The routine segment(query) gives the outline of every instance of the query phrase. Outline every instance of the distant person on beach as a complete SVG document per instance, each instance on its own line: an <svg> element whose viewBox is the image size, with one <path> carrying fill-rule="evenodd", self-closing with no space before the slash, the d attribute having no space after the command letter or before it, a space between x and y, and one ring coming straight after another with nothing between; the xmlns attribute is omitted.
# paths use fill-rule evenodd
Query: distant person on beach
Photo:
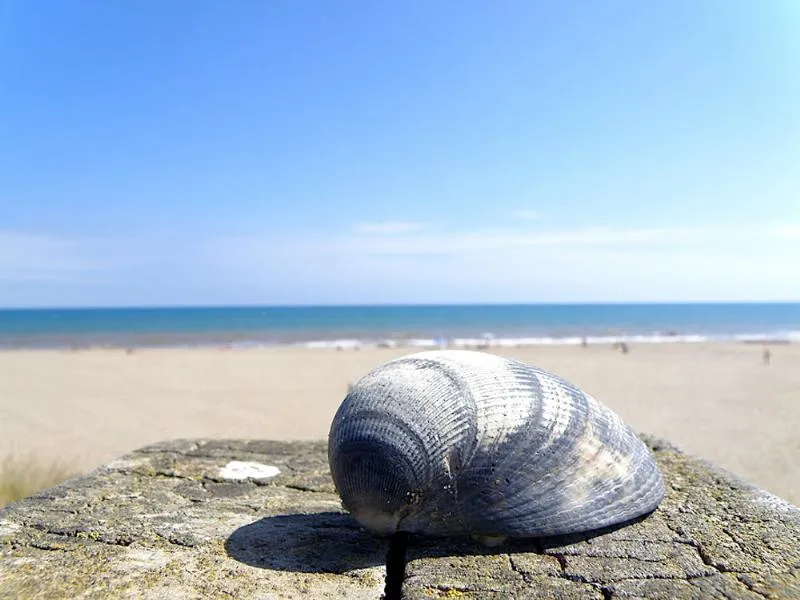
<svg viewBox="0 0 800 600"><path fill-rule="evenodd" d="M762 360L763 364L768 365L770 364L771 358L771 353L770 349L765 347L762 354Z"/></svg>

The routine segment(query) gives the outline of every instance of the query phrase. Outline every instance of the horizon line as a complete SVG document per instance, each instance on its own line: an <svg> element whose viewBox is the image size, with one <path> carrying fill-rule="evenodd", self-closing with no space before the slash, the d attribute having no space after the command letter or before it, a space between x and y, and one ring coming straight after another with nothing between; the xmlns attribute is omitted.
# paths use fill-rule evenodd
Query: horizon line
<svg viewBox="0 0 800 600"><path fill-rule="evenodd" d="M187 310L222 309L296 309L305 308L309 309L340 308L406 308L410 307L427 308L468 307L589 306L657 306L680 305L783 305L800 304L799 300L689 300L667 301L654 300L640 301L583 301L527 302L421 302L399 303L386 302L370 303L342 303L320 304L303 303L287 304L258 304L254 303L228 304L156 304L126 305L42 306L0 306L0 312L17 311L43 311L52 310L71 311L100 310Z"/></svg>

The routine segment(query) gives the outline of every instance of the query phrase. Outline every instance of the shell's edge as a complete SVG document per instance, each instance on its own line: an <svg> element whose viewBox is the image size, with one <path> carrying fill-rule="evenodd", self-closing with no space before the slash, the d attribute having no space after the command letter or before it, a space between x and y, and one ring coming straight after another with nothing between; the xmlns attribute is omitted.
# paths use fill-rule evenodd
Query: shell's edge
<svg viewBox="0 0 800 600"><path fill-rule="evenodd" d="M531 365L488 353L460 350L419 352L396 358L376 368L355 384L355 390L375 372L421 360L446 364L449 368L464 369L466 380L480 385L487 374L475 374L488 368L491 375L511 381L511 365L525 369L539 376L551 377L553 384L573 395L576 391L601 407L603 419L610 413L615 427L618 421L625 433L617 439L625 441L627 451L620 444L618 453L629 451L636 454L636 462L629 470L636 469L635 480L624 493L618 492L604 506L603 501L592 502L593 487L583 492L589 495L584 515L579 510L559 522L557 518L539 525L522 527L508 526L496 520L484 527L480 520L465 519L458 511L454 512L452 521L427 524L424 520L415 524L413 529L401 529L412 533L438 537L467 535L487 537L508 536L515 538L536 538L566 535L618 526L644 518L656 510L663 500L665 493L663 476L653 453L665 449L675 449L669 442L646 434L639 435L627 426L622 419L607 406L560 377ZM546 394L554 395L552 388L545 391L538 389L539 399ZM329 461L333 459L332 443L329 439ZM394 381L390 372L387 382L390 388ZM615 443L611 437L602 443ZM590 421L594 416L590 414L585 419ZM607 507L609 514L602 514ZM480 475L474 480L480 482Z"/></svg>

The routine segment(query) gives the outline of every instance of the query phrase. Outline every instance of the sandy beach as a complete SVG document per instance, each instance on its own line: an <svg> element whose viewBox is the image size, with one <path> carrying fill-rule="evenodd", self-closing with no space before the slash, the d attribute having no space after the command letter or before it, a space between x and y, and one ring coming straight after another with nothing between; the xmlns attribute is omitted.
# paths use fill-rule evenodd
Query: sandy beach
<svg viewBox="0 0 800 600"><path fill-rule="evenodd" d="M61 460L85 471L143 445L169 438L190 437L299 439L326 438L331 419L350 383L381 362L412 351L408 349L368 349L344 351L284 347L268 349L141 349L130 355L123 350L0 351L0 455L34 456L43 461ZM800 344L773 346L771 365L762 364L761 346L734 343L634 345L626 355L605 346L590 347L560 346L489 350L536 365L563 376L613 408L638 431L651 433L668 439L686 451L711 460L750 481L794 503L800 502Z"/></svg>

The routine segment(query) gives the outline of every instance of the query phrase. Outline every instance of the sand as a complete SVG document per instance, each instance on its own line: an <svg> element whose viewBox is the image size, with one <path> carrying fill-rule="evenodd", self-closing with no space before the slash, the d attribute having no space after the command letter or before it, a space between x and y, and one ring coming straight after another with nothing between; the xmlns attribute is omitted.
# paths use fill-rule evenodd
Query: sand
<svg viewBox="0 0 800 600"><path fill-rule="evenodd" d="M205 349L142 349L129 356L124 350L40 351L0 351L0 458L10 453L66 462L80 469L90 469L138 447L164 439L192 437L298 439L323 438L349 384L377 364L406 353L409 349L365 349L360 351L290 348L231 350ZM545 368L574 382L618 412L636 430L663 436L688 452L711 460L740 476L798 505L800 498L800 344L773 346L771 365L762 365L761 346L723 343L635 345L624 355L605 346L583 348L563 346L492 350Z"/></svg>

